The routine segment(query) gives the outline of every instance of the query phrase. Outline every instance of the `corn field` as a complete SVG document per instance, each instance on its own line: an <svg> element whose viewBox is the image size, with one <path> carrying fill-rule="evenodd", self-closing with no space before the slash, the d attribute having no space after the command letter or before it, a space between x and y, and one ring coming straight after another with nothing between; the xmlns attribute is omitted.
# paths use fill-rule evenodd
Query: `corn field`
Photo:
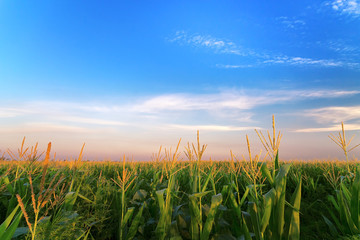
<svg viewBox="0 0 360 240"><path fill-rule="evenodd" d="M203 160L203 156L207 146L200 143L199 131L195 145L188 143L185 149L179 149L181 139L174 149L160 149L149 162L131 162L124 156L121 162L96 162L83 160L83 147L78 158L71 161L55 161L51 153L51 142L43 155L38 153L37 146L25 147L25 139L16 153L7 151L0 160L0 240L13 239L114 239L118 240L145 239L197 239L201 240L214 239L274 240L287 239L360 239L360 167L356 160L349 160L346 154L358 146L350 147L351 140L346 141L344 127L339 134L329 136L345 153L345 161L279 161L279 148L282 135L275 131L275 119L271 133L256 132L266 152L264 157L251 152L251 145L247 136L248 152L246 157L238 158L231 152L228 160L220 161Z"/></svg>

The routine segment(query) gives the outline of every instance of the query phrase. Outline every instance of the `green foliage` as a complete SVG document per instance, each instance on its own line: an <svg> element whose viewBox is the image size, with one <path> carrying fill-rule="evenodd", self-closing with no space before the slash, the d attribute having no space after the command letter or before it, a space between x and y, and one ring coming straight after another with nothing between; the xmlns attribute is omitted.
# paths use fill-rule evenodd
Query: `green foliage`
<svg viewBox="0 0 360 240"><path fill-rule="evenodd" d="M349 169L356 170L355 174L347 174L347 165L339 164L334 167L328 162L294 162L290 164L279 161L276 165L272 162L264 162L250 166L248 161L238 161L210 162L201 159L202 148L193 147L191 153L192 161L173 161L173 153L157 162L143 163L131 163L127 161L120 163L82 163L77 166L76 171L68 165L52 162L47 169L44 187L41 192L41 182L43 167L41 163L32 162L30 167L14 167L11 162L4 162L0 169L0 173L7 173L0 178L3 187L0 193L0 214L2 223L0 230L0 239L4 239L8 236L14 236L18 239L30 239L31 235L24 215L17 203L10 202L17 193L23 200L30 224L35 220L32 203L32 191L28 172L31 171L33 191L36 200L58 181L58 185L48 190L54 192L38 213L39 219L34 239L122 239L126 240L157 239L243 239L247 240L268 239L336 239L359 235L360 168L350 162ZM243 168L255 167L253 173L262 175L251 185ZM344 175L337 183L336 177L339 175ZM335 176L331 179L328 171Z"/></svg>
<svg viewBox="0 0 360 240"><path fill-rule="evenodd" d="M348 176L341 178L340 187L336 192L335 198L332 194L328 196L328 200L333 206L335 210L329 208L329 213L331 217L331 220L323 215L323 217L333 235L337 236L339 231L344 235L360 235L360 165L356 169L356 173L355 177L351 172ZM348 180L351 184L345 184Z"/></svg>
<svg viewBox="0 0 360 240"><path fill-rule="evenodd" d="M19 206L17 206L9 215L5 220L0 226L0 239L5 240L9 240L13 237L22 217L22 213L20 212L18 212Z"/></svg>
<svg viewBox="0 0 360 240"><path fill-rule="evenodd" d="M251 202L248 203L248 209L245 215L250 216L251 221L246 221L247 227L255 236L255 239L259 240L266 239L274 240L281 239L300 239L300 216L299 216L301 197L301 179L299 182L295 190L289 203L286 202L286 177L290 169L290 164L286 164L281 166L274 180L270 179L268 180L273 183L272 188L265 194L263 196L259 194L252 196L258 196L258 198L253 198ZM262 172L267 175L270 172L263 165ZM287 204L287 209L285 210Z"/></svg>

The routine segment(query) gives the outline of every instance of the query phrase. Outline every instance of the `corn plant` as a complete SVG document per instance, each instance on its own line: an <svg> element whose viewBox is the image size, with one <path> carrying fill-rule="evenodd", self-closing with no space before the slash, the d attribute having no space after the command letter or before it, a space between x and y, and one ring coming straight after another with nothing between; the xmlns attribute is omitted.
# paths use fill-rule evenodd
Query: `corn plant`
<svg viewBox="0 0 360 240"><path fill-rule="evenodd" d="M45 207L50 204L50 207L54 207L55 203L50 201L53 197L58 186L62 183L64 179L61 175L58 180L56 180L59 173L56 173L53 177L47 188L45 188L45 179L47 171L48 162L50 157L51 143L49 143L47 149L41 178L40 187L38 194L36 194L34 189L34 185L31 173L28 174L28 178L31 191L31 203L34 215L34 219L33 219L32 223L27 213L26 209L24 205L23 200L19 194L16 194L17 199L23 213L31 235L31 239L34 240L36 236L37 227L40 221L45 217L48 212L49 208L45 211L40 211Z"/></svg>
<svg viewBox="0 0 360 240"><path fill-rule="evenodd" d="M335 236L339 235L339 231L344 235L360 235L360 166L358 166L356 170L356 174L355 179L353 179L349 186L346 183L347 178L343 177L341 178L339 191L336 189L335 196L331 195L328 196L328 199L334 208L334 210L327 207L331 218L329 219L323 215L323 217L331 232Z"/></svg>
<svg viewBox="0 0 360 240"><path fill-rule="evenodd" d="M350 139L350 140L347 141L345 135L344 125L341 121L342 131L338 133L338 135L331 134L330 133L329 138L343 150L345 156L347 167L348 172L350 173L349 161L348 157L348 153L353 150L360 145L360 144L355 145L355 146L348 150L348 148L352 141L354 137L353 135Z"/></svg>
<svg viewBox="0 0 360 240"><path fill-rule="evenodd" d="M266 174L273 186L264 196L258 195L258 198L253 198L248 204L248 211L243 214L247 217L247 227L255 236L256 240L267 239L300 239L300 219L299 215L301 198L301 177L289 203L287 204L285 197L286 193L286 177L290 168L290 164L281 166L278 173L274 179L272 179L270 173ZM266 165L263 165L264 172L270 172L266 169ZM289 206L285 209L286 204ZM249 236L249 233L244 236Z"/></svg>
<svg viewBox="0 0 360 240"><path fill-rule="evenodd" d="M117 171L117 179L112 179L119 187L119 193L117 196L116 207L120 209L120 215L118 231L119 231L118 240L122 240L126 239L127 240L133 239L136 233L137 233L138 227L143 210L143 204L140 208L131 223L130 227L128 227L128 223L130 222L135 211L135 207L127 207L129 195L132 194L127 191L132 185L135 179L133 172L129 171L126 167L126 159L124 155L123 161L122 172L121 176Z"/></svg>
<svg viewBox="0 0 360 240"><path fill-rule="evenodd" d="M169 235L169 231L171 227L172 220L173 202L172 195L175 196L175 191L176 173L180 170L175 168L176 167L179 156L178 150L180 145L181 139L180 139L175 151L172 155L171 150L165 154L167 160L164 166L166 167L165 171L168 180L167 187L164 189L156 191L156 196L158 204L160 211L160 217L155 231L158 239L165 239ZM164 198L164 193L165 195L165 201Z"/></svg>
<svg viewBox="0 0 360 240"><path fill-rule="evenodd" d="M218 208L222 201L222 194L220 193L211 197L211 203L210 207L205 223L203 221L203 207L202 198L214 191L206 191L209 182L213 175L214 166L211 167L208 173L206 178L202 182L202 174L201 163L202 157L206 149L207 145L203 145L200 147L199 131L197 131L197 148L193 143L191 150L189 143L186 149L186 155L191 163L190 181L190 185L193 193L188 195L189 199L189 205L191 220L191 228L190 230L192 239L199 239L204 240L209 238L215 218L216 213Z"/></svg>
<svg viewBox="0 0 360 240"><path fill-rule="evenodd" d="M273 179L279 168L279 165L278 152L282 136L281 132L279 131L277 136L276 133L275 122L275 118L273 114L272 119L272 125L273 133L271 137L269 130L267 133L268 141L261 131L255 130L264 148L266 149L267 153L271 158L274 165L274 168L272 174Z"/></svg>

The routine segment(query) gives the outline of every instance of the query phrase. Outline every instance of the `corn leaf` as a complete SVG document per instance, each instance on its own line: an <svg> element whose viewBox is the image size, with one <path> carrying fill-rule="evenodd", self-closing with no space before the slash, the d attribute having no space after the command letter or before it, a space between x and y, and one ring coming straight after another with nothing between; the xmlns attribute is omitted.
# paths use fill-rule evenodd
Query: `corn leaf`
<svg viewBox="0 0 360 240"><path fill-rule="evenodd" d="M275 179L276 200L275 201L274 206L275 204L275 220L276 226L274 230L277 230L273 233L275 233L274 237L278 239L281 239L283 235L284 229L285 220L284 217L285 204L286 184L286 176L289 170L291 165L290 164L286 164L281 166L279 171Z"/></svg>
<svg viewBox="0 0 360 240"><path fill-rule="evenodd" d="M269 221L270 219L273 206L273 201L275 200L276 194L275 189L272 188L269 192L264 195L264 208L263 215L261 221L261 232L263 235L265 231L267 226L269 225Z"/></svg>
<svg viewBox="0 0 360 240"><path fill-rule="evenodd" d="M335 238L336 237L339 235L337 230L333 223L327 218L323 215L322 216L325 222L329 227L331 235Z"/></svg>
<svg viewBox="0 0 360 240"><path fill-rule="evenodd" d="M11 224L6 230L6 231L1 234L0 237L1 240L11 240L20 222L21 218L23 214L22 212L19 212L14 219Z"/></svg>
<svg viewBox="0 0 360 240"><path fill-rule="evenodd" d="M221 193L212 196L211 201L211 205L210 210L207 217L203 230L201 234L201 240L208 240L211 232L212 227L214 223L215 217L216 212L223 199Z"/></svg>
<svg viewBox="0 0 360 240"><path fill-rule="evenodd" d="M351 190L351 216L354 223L357 228L359 229L360 205L359 207L360 191L360 170L358 166L356 176L352 185Z"/></svg>
<svg viewBox="0 0 360 240"><path fill-rule="evenodd" d="M144 203L140 208L138 212L134 218L131 224L130 228L126 237L126 240L132 240L135 236L138 230L138 227L140 223L144 206Z"/></svg>
<svg viewBox="0 0 360 240"><path fill-rule="evenodd" d="M274 180L268 168L267 167L266 163L265 163L261 166L261 170L263 177L264 177L268 180L271 186L274 184Z"/></svg>
<svg viewBox="0 0 360 240"><path fill-rule="evenodd" d="M5 231L8 227L13 219L19 207L19 205L18 205L5 220L0 226L0 236L2 236L3 235Z"/></svg>
<svg viewBox="0 0 360 240"><path fill-rule="evenodd" d="M261 229L259 217L259 213L256 204L257 203L251 202L249 204L249 210L251 218L252 228L255 234L255 236L257 240L261 240L263 239L261 231L260 231Z"/></svg>
<svg viewBox="0 0 360 240"><path fill-rule="evenodd" d="M295 240L301 239L300 238L300 217L299 213L301 201L301 192L302 178L300 178L300 180L294 193L293 194L291 201L291 205L293 206L293 209L291 209L291 213L290 218L288 222L290 222L288 234L288 239Z"/></svg>

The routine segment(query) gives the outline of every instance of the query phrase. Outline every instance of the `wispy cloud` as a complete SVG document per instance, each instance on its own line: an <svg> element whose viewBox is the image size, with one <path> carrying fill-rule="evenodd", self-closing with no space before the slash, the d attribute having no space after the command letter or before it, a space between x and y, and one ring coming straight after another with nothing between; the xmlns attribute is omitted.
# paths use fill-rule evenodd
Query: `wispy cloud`
<svg viewBox="0 0 360 240"><path fill-rule="evenodd" d="M360 130L360 105L356 106L344 106L346 107L333 106L327 107L308 110L303 113L302 116L313 118L317 122L323 125L328 125L328 126L316 128L307 128L295 130L295 132L317 132L340 131L340 124L342 121L345 122L345 126L346 130Z"/></svg>
<svg viewBox="0 0 360 240"><path fill-rule="evenodd" d="M73 117L61 117L63 118L58 118L58 120L68 122L70 122L84 124L102 125L107 126L121 126L128 125L128 123L126 123L119 121L111 121L102 119L94 118Z"/></svg>
<svg viewBox="0 0 360 240"><path fill-rule="evenodd" d="M295 18L291 18L284 16L282 16L275 19L282 24L284 26L289 29L293 29L293 30L301 28L305 26L306 24L307 23L303 20Z"/></svg>
<svg viewBox="0 0 360 240"><path fill-rule="evenodd" d="M255 104L255 102L261 101L260 98L251 100L249 96L241 94L235 93L222 93L218 94L204 94L200 95L194 94L174 94L162 95L151 98L134 106L132 110L142 112L170 111L175 111L198 110L213 110L225 108L248 109L252 108Z"/></svg>
<svg viewBox="0 0 360 240"><path fill-rule="evenodd" d="M332 9L342 14L350 15L352 16L359 17L360 15L360 1L358 0L336 0L327 3L332 7Z"/></svg>
<svg viewBox="0 0 360 240"><path fill-rule="evenodd" d="M339 61L323 59L315 59L299 57L291 57L286 56L282 57L275 57L275 58L263 61L263 63L270 64L280 64L299 65L311 65L315 66L332 67L338 67L348 65L348 63L346 63Z"/></svg>
<svg viewBox="0 0 360 240"><path fill-rule="evenodd" d="M345 67L349 68L356 69L360 67L360 63L356 62L351 62L329 59L316 59L299 57L279 56L275 56L273 57L269 57L262 61L263 62L259 62L252 64L239 65L223 64L217 64L216 66L219 68L231 69L246 68L250 68L258 66L271 65L281 65L298 66L302 66L325 67Z"/></svg>
<svg viewBox="0 0 360 240"><path fill-rule="evenodd" d="M176 31L175 36L168 39L171 42L176 42L180 44L191 45L189 46L207 48L214 50L217 53L236 54L234 55L246 56L259 55L250 49L247 49L240 46L231 41L214 37L210 35L205 35L194 33L196 34L189 34L184 31Z"/></svg>
<svg viewBox="0 0 360 240"><path fill-rule="evenodd" d="M216 125L168 125L167 127L176 129L193 131L196 130L218 131L247 131L257 129L262 129L259 127L255 127L257 126L251 127L238 127L234 126Z"/></svg>
<svg viewBox="0 0 360 240"><path fill-rule="evenodd" d="M338 53L345 54L352 54L359 55L360 53L360 48L357 46L352 45L344 41L344 40L339 39L337 40L331 40L324 43L319 42L321 43L319 44L323 44L330 49Z"/></svg>
<svg viewBox="0 0 360 240"><path fill-rule="evenodd" d="M341 131L341 126L338 124L334 125L332 125L328 127L320 128L307 128L295 130L295 132L304 133L308 133L325 132L330 132L337 131L335 132ZM347 131L360 130L360 124L346 124L345 129Z"/></svg>
<svg viewBox="0 0 360 240"><path fill-rule="evenodd" d="M276 65L302 66L323 67L342 67L356 69L360 68L360 63L356 61L351 61L351 59L342 59L338 60L332 59L322 59L298 56L289 56L285 54L272 54L265 50L258 51L240 46L232 41L217 38L210 35L190 34L184 31L177 31L174 36L168 39L171 42L175 42L181 45L187 45L198 48L210 49L216 53L229 54L237 55L243 59L248 56L247 63L249 64L216 64L216 67L227 69L237 69L259 67L259 66ZM294 19L290 20L286 17L280 17L279 20L289 28L295 28L301 25L305 25L305 21Z"/></svg>
<svg viewBox="0 0 360 240"><path fill-rule="evenodd" d="M256 64L250 64L238 65L222 64L217 64L216 67L220 68L231 69L246 68L251 68L257 66Z"/></svg>
<svg viewBox="0 0 360 240"><path fill-rule="evenodd" d="M70 134L79 133L85 133L94 132L92 131L94 130L83 127L73 126L65 124L54 123L50 122L34 122L30 123L26 123L16 126L16 128L4 127L0 128L0 133L18 133L22 134L43 133L72 133Z"/></svg>
<svg viewBox="0 0 360 240"><path fill-rule="evenodd" d="M270 91L258 90L247 90L230 89L208 94L198 94L182 93L151 96L114 105L103 103L39 102L29 102L11 106L10 114L8 113L0 118L0 122L3 127L0 132L17 129L17 132L54 132L58 133L71 131L86 134L98 131L127 132L131 129L146 130L165 127L177 130L203 129L209 131L242 131L254 128L257 108L263 106L268 106L312 99L329 98L340 98L360 94L360 91L322 90L274 90ZM304 116L316 118L319 122L322 119L335 123L339 120L336 116L340 116L344 121L360 118L360 106L351 108L330 108L318 109L306 112ZM6 108L0 105L1 110Z"/></svg>
<svg viewBox="0 0 360 240"><path fill-rule="evenodd" d="M156 96L146 100L133 106L132 110L140 112L178 111L201 110L206 110L213 111L219 109L232 109L247 110L262 105L268 105L287 101L302 100L312 98L332 98L355 95L360 93L360 91L349 91L327 90L298 90L276 91L252 91L247 92L243 91L232 90L213 94L172 94Z"/></svg>
<svg viewBox="0 0 360 240"><path fill-rule="evenodd" d="M17 116L22 115L28 113L32 112L28 110L29 109L21 108L16 108L0 107L0 118L8 118Z"/></svg>
<svg viewBox="0 0 360 240"><path fill-rule="evenodd" d="M358 106L350 106L342 107L334 106L328 107L309 110L305 111L305 116L311 117L315 119L317 122L322 123L339 123L342 121L350 121L355 120L360 122L360 105Z"/></svg>

